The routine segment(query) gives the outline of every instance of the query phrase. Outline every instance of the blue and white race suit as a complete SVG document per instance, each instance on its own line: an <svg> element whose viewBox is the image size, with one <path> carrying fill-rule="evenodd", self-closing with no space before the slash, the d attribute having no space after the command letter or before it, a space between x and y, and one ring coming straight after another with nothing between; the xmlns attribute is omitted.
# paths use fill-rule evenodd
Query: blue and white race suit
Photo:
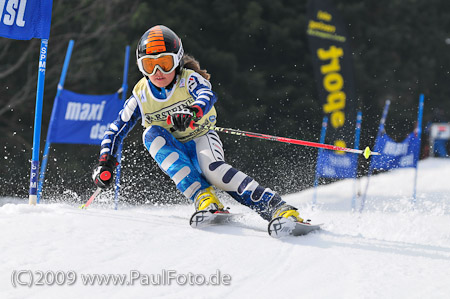
<svg viewBox="0 0 450 299"><path fill-rule="evenodd" d="M260 185L252 178L226 163L222 143L216 132L201 127L193 129L189 128L184 132L174 131L166 121L168 115L189 106L197 106L203 110L203 117L196 123L208 125L214 125L216 121L216 113L214 104L217 100L216 94L212 91L210 82L194 71L183 68L170 89L160 89L156 87L144 76L134 87L132 96L127 100L117 118L105 133L101 146L101 154L107 153L116 157L119 146L123 139L140 119L142 124L146 129L143 134L143 143L160 168L173 180L177 187L185 196L193 201L201 190L213 185L225 191L236 200L258 212L264 219L270 220L273 212L284 203L278 194L271 190Z"/></svg>

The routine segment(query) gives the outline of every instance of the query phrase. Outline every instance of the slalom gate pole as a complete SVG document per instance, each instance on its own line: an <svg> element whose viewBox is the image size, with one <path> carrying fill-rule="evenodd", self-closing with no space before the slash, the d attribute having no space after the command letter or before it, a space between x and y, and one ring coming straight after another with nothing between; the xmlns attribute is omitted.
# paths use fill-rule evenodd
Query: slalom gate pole
<svg viewBox="0 0 450 299"><path fill-rule="evenodd" d="M114 190L115 191L114 200L114 209L117 210L118 208L118 202L120 190L120 186L121 170L122 149L122 145L124 144L120 144L119 147L117 156L117 160L118 164L116 168L116 174Z"/></svg>
<svg viewBox="0 0 450 299"><path fill-rule="evenodd" d="M48 49L48 39L41 39L40 52L39 68L37 85L36 104L35 116L34 125L33 142L32 155L30 177L29 200L29 205L36 205L37 201L38 178L39 172L39 163L40 141L41 134L42 114L43 107L44 87L45 76L46 68L46 64Z"/></svg>
<svg viewBox="0 0 450 299"><path fill-rule="evenodd" d="M127 98L127 92L128 86L127 82L128 76L129 64L130 46L126 46L124 64L123 78L122 91L122 99L124 102Z"/></svg>
<svg viewBox="0 0 450 299"><path fill-rule="evenodd" d="M72 53L74 44L74 40L70 40L66 53L62 71L59 82L57 88L57 93L55 97L53 108L47 133L47 136L43 155L38 184L37 199L37 203L41 203L40 202L45 176L51 144L51 134L53 126L53 122L55 118L56 109L58 104L58 98L60 94L62 89L64 88L64 84Z"/></svg>
<svg viewBox="0 0 450 299"><path fill-rule="evenodd" d="M321 148L331 150L347 152L361 154L367 159L372 155L381 155L377 152L372 152L368 146L364 150L354 149L325 144L289 138L257 133L228 128L224 128L215 126L207 126L201 126L206 128L220 132L240 136L263 139L272 141L276 141L285 143L301 145L310 147Z"/></svg>
<svg viewBox="0 0 450 299"><path fill-rule="evenodd" d="M354 145L357 149L359 147L360 139L360 135L362 119L362 112L358 110L357 115L356 125L355 132L355 140ZM354 212L356 208L357 187L357 183L358 183L357 177L358 163L356 163L355 173L354 174L353 195L351 204L352 210L352 212Z"/></svg>
<svg viewBox="0 0 450 299"><path fill-rule="evenodd" d="M115 190L114 201L114 209L117 210L118 208L118 202L120 190L121 167L122 147L122 143L119 147L117 159L118 165L116 168L116 174L114 190ZM128 78L129 64L130 46L126 46L125 53L124 63L123 78L123 83L121 89L122 95L122 99L124 102L127 98L127 94L128 86L127 82Z"/></svg>
<svg viewBox="0 0 450 299"><path fill-rule="evenodd" d="M319 158L323 150L324 149L319 149L317 158L315 174L314 187L314 191L312 204L313 208L316 205L317 201L317 189L319 181L318 164ZM324 116L322 123L321 133L320 138L320 143L323 144L325 143L326 132L328 123L328 117Z"/></svg>
<svg viewBox="0 0 450 299"><path fill-rule="evenodd" d="M420 94L419 103L418 115L417 128L417 137L419 140L418 154L418 159L419 161L420 155L420 146L421 142L422 126L423 111L424 103L424 94ZM417 184L418 166L418 160L416 164L415 167L414 183L413 194L413 199L412 201L414 205L416 202L416 194Z"/></svg>
<svg viewBox="0 0 450 299"><path fill-rule="evenodd" d="M390 99L386 100L382 115L379 126L377 134L377 137L376 142L385 129L384 130L386 120L390 105ZM360 213L362 212L364 208L370 180L371 174L372 176L373 169L372 160L369 165L369 169L367 177L367 180L364 192L361 199L361 203L359 211Z"/></svg>

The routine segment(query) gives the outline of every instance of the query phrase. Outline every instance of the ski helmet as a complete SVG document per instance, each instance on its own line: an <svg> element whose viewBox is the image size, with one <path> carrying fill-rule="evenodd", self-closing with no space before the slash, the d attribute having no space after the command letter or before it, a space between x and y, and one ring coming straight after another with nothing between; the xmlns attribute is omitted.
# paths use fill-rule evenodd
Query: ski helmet
<svg viewBox="0 0 450 299"><path fill-rule="evenodd" d="M136 57L140 71L146 76L149 76L155 73L158 67L163 73L168 73L179 67L182 67L182 59L184 52L181 40L172 30L165 26L161 25L156 25L145 32L138 43L136 51ZM167 56L173 57L171 59L167 57Z"/></svg>

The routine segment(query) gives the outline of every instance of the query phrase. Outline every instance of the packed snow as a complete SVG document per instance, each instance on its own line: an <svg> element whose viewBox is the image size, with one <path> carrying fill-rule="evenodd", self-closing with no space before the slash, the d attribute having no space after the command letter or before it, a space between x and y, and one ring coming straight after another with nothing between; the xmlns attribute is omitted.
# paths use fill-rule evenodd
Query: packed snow
<svg viewBox="0 0 450 299"><path fill-rule="evenodd" d="M359 196L352 211L353 192L363 193L368 177L355 180L350 179L284 196L284 200L298 207L303 217L312 219L313 223L323 223L323 230L306 236L275 239L267 235L267 223L247 208L227 199L223 200L232 211L240 215L234 223L202 229L192 229L187 222L194 208L190 205L158 206L119 206L118 210L113 209L112 198L99 198L85 211L72 204L41 204L29 207L26 199L0 198L0 298L343 298L449 298L450 286L450 159L430 158L419 162L417 185L417 200L413 201L415 169L401 169L371 176L364 210L359 212L361 201ZM97 275L105 277L110 274L126 277L123 283L88 281ZM317 191L317 204L313 206L311 201ZM111 202L105 206L98 203L103 200Z"/></svg>

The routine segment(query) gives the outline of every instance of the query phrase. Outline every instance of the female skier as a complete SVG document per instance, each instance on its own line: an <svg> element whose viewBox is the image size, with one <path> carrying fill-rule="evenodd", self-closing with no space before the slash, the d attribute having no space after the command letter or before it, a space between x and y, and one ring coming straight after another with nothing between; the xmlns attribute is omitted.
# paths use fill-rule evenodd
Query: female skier
<svg viewBox="0 0 450 299"><path fill-rule="evenodd" d="M134 87L132 94L115 120L105 133L101 146L99 163L93 174L94 184L101 188L107 188L111 185L114 169L117 165L116 158L119 145L138 120L142 119L142 125L146 128L143 134L143 143L160 168L173 180L179 190L194 203L196 210L223 210L224 206L217 198L212 185L225 191L240 203L253 209L263 218L269 221L273 218L281 216L296 221L303 222L296 208L286 204L277 193L260 185L252 178L234 168L225 162L222 143L217 133L206 128L216 123L216 111L214 107L217 97L212 90L209 80L210 76L193 57L184 54L180 38L170 29L162 25L157 25L145 32L138 43L136 52L137 64L144 77Z"/></svg>

